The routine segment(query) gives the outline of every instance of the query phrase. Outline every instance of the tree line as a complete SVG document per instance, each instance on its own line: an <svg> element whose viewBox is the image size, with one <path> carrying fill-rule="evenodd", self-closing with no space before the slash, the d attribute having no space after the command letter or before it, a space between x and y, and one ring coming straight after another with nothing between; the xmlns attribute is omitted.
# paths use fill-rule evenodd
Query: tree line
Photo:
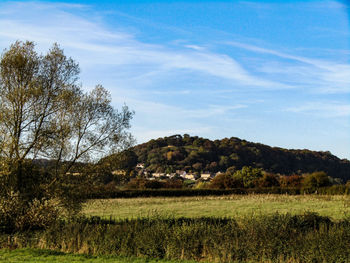
<svg viewBox="0 0 350 263"><path fill-rule="evenodd" d="M151 140L149 142L138 145L132 148L137 156L139 162L143 163L147 169L153 172L161 172L170 173L179 170L183 170L189 172L221 172L241 170L245 166L249 166L255 168L260 168L265 171L270 173L288 175L300 175L306 173L312 173L318 171L323 171L329 176L342 179L345 182L350 179L350 161L345 159L342 160L328 152L321 152L306 150L291 150L250 142L233 137L219 140L211 140L195 136L186 135L177 135Z"/></svg>

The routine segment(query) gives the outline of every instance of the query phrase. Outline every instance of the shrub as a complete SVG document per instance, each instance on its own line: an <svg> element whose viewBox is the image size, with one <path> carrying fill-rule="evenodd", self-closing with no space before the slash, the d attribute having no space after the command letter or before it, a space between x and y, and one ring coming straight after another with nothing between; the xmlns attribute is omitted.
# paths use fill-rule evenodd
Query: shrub
<svg viewBox="0 0 350 263"><path fill-rule="evenodd" d="M125 188L130 189L158 189L163 188L164 184L163 182L156 180L150 180L143 178L135 178L131 180L130 181Z"/></svg>
<svg viewBox="0 0 350 263"><path fill-rule="evenodd" d="M39 199L34 199L30 202L23 201L18 193L11 192L7 197L0 198L0 227L4 232L22 231L32 229L43 229L48 227L54 223L59 217L60 213L59 201L54 199L45 200L45 199L37 200Z"/></svg>
<svg viewBox="0 0 350 263"><path fill-rule="evenodd" d="M234 173L234 178L237 180L241 181L244 187L249 188L256 186L257 181L263 176L262 171L262 169L258 168L254 168L249 166L245 166L240 170L239 170Z"/></svg>
<svg viewBox="0 0 350 263"><path fill-rule="evenodd" d="M280 179L280 183L281 187L301 187L303 179L305 179L302 176L294 174L295 175L286 176L282 176Z"/></svg>
<svg viewBox="0 0 350 263"><path fill-rule="evenodd" d="M242 181L235 177L225 173L224 174L220 174L214 177L211 181L209 186L213 189L229 189L243 187Z"/></svg>
<svg viewBox="0 0 350 263"><path fill-rule="evenodd" d="M330 186L331 184L330 180L325 172L313 172L315 173L308 174L306 175L304 180L303 181L302 188L309 192L317 191L316 190L317 188L322 187Z"/></svg>
<svg viewBox="0 0 350 263"><path fill-rule="evenodd" d="M262 177L257 180L257 186L260 187L273 187L278 186L280 185L276 175L274 174L268 173L264 173Z"/></svg>

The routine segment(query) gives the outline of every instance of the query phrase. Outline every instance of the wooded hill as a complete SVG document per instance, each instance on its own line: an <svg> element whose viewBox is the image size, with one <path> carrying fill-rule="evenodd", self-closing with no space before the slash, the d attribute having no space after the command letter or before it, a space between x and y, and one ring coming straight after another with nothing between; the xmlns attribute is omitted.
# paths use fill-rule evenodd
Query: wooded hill
<svg viewBox="0 0 350 263"><path fill-rule="evenodd" d="M350 179L350 161L345 159L340 159L329 152L322 152L306 150L290 150L277 147L271 147L263 144L250 142L233 137L214 141L196 136L186 135L175 135L168 137L153 139L146 143L140 144L132 148L138 157L138 161L145 164L145 168L153 172L164 172L171 173L180 170L195 172L201 172L205 171L214 172L224 172L228 169L240 169L244 166L250 166L260 168L268 172L277 173L287 175L309 173L317 171L323 171L333 178L340 178L346 181Z"/></svg>

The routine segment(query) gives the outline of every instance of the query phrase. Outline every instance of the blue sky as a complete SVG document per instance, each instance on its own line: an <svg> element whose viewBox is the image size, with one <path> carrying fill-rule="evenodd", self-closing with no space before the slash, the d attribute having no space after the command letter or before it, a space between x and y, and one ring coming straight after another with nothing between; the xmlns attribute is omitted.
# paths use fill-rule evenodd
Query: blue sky
<svg viewBox="0 0 350 263"><path fill-rule="evenodd" d="M252 141L280 147L329 151L341 158L350 159L350 51L349 2L345 1L145 1L125 1L0 1L0 50L4 49L16 40L27 40L36 41L38 51L45 52L55 42L59 43L66 53L79 62L81 69L81 79L84 89L89 90L99 83L111 91L114 106L119 109L123 102L136 112L131 130L139 143L155 138L184 133L215 139L233 136Z"/></svg>

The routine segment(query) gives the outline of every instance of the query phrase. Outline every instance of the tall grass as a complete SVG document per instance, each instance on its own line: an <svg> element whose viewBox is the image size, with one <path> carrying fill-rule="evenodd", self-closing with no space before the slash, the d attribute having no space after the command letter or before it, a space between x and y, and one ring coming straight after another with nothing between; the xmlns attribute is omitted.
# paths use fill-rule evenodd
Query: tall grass
<svg viewBox="0 0 350 263"><path fill-rule="evenodd" d="M11 239L3 235L1 242L2 246L25 247L32 247L57 250L65 252L80 253L95 255L113 255L173 259L220 262L350 262L350 223L346 220L333 222L327 217L323 217L313 213L307 213L302 215L278 214L256 217L247 217L238 221L231 218L213 218L209 217L195 218L145 218L117 221L102 219L96 217L88 219L84 218L74 221L57 223L45 231L39 232L14 235Z"/></svg>

